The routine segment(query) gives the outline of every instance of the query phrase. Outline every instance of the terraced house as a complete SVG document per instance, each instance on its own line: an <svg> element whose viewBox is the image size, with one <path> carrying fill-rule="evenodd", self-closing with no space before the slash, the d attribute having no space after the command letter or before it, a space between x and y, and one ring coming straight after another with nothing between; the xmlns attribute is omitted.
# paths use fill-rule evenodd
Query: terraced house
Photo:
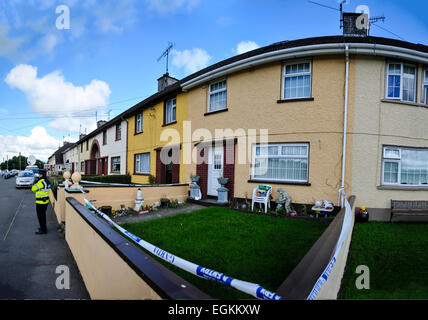
<svg viewBox="0 0 428 320"><path fill-rule="evenodd" d="M188 181L183 160L183 156L181 139L183 131L183 121L188 120L188 111L187 94L182 91L178 80L165 73L158 81L158 92L128 110L124 114L128 122L128 170L132 177L132 182L145 184L149 182L149 175L155 176L157 184L170 184ZM170 161L161 161L162 148L169 144L170 146L166 153L167 159L169 154ZM171 139L168 139L168 130L177 134L172 134Z"/></svg>
<svg viewBox="0 0 428 320"><path fill-rule="evenodd" d="M218 176L228 177L229 198L251 198L253 188L262 183L272 185L274 190L273 199L278 198L277 189L281 187L291 195L294 202L310 204L317 200L328 200L337 204L338 190L357 195L357 206L364 205L373 211L375 218L383 219L391 199L422 199L427 197L428 150L426 125L428 118L427 100L428 80L428 46L390 39L373 37L329 36L281 42L245 53L217 63L160 89L156 94L130 109L128 140L128 164L135 182L147 183L147 174L155 175L158 183L182 182L189 181L190 175L199 175L203 197L217 196ZM163 143L159 140L164 128L177 128L180 133L180 164L162 164L159 157ZM187 144L197 151L197 162L183 163L183 155L188 153ZM227 134L217 140L216 130ZM182 124L185 120L189 121L190 128Z"/></svg>
<svg viewBox="0 0 428 320"><path fill-rule="evenodd" d="M97 125L97 129L86 135L81 135L80 140L76 142L78 154L78 160L79 166L76 170L83 174L90 175L94 175L127 174L126 168L127 126L126 120L122 119L122 114L109 121L98 121Z"/></svg>

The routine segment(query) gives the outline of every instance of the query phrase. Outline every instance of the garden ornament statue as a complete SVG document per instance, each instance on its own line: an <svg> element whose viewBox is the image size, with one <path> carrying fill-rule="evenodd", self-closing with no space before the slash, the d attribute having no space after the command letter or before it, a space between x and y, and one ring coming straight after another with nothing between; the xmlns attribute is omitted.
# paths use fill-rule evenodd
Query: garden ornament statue
<svg viewBox="0 0 428 320"><path fill-rule="evenodd" d="M277 201L276 199L277 206L277 210L281 208L282 208L283 205L287 213L289 213L292 211L290 207L291 202L291 198L288 193L287 193L281 188L280 188L277 190L280 195L279 199Z"/></svg>
<svg viewBox="0 0 428 320"><path fill-rule="evenodd" d="M141 188L138 188L137 195L137 197L135 201L135 205L134 210L138 212L139 211L140 211L144 203L144 198L143 200Z"/></svg>
<svg viewBox="0 0 428 320"><path fill-rule="evenodd" d="M194 199L195 200L200 200L202 197L200 188L197 183L199 180L199 176L193 176L192 174L191 178L190 191L190 198Z"/></svg>
<svg viewBox="0 0 428 320"><path fill-rule="evenodd" d="M228 201L228 193L229 189L225 187L229 179L224 177L220 177L217 179L220 186L221 187L217 188L218 195L218 199L217 202L220 203L227 203Z"/></svg>

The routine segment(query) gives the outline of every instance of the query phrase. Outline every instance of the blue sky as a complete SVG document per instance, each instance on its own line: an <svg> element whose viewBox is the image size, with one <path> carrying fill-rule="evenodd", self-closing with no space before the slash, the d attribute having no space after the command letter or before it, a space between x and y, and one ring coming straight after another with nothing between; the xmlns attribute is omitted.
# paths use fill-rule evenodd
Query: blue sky
<svg viewBox="0 0 428 320"><path fill-rule="evenodd" d="M305 0L234 0L222 1L200 0L21 0L0 0L0 162L6 155L11 156L20 152L26 155L33 154L44 160L62 143L64 137L72 141L77 139L79 130L90 132L95 126L95 111L99 119L107 119L110 110L110 118L129 108L142 99L156 92L157 84L156 79L165 72L165 61L156 61L170 41L176 44L170 60L170 75L181 78L199 69L249 49L281 41L308 37L340 34L339 12L312 4ZM428 5L426 1L381 0L365 1L350 0L344 6L345 11L355 12L357 5L368 5L371 16L386 15L386 21L380 25L408 41L428 45L428 20L426 16ZM60 14L55 11L59 5L67 5L70 13L70 30L60 30L56 29L56 21ZM397 37L377 27L372 27L371 35L393 38ZM338 7L338 0L321 0L315 1L333 7Z"/></svg>

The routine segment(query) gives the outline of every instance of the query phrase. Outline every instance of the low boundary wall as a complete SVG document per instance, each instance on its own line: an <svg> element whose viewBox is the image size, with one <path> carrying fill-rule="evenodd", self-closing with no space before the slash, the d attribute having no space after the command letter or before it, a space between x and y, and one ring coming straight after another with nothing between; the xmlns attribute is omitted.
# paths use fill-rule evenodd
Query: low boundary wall
<svg viewBox="0 0 428 320"><path fill-rule="evenodd" d="M104 221L78 202L75 198L67 197L65 207L67 219L66 233L65 237L77 264L88 291L92 299L125 300L156 299L185 299L198 300L212 298L169 270L115 231Z"/></svg>
<svg viewBox="0 0 428 320"><path fill-rule="evenodd" d="M96 207L107 206L111 206L113 210L119 210L122 204L127 207L134 207L137 196L138 189L141 189L144 201L144 205L152 205L156 202L159 202L161 198L167 198L171 200L186 201L188 197L189 184L154 185L142 185L138 186L134 185L82 185L83 188L89 191L88 196L89 200L95 200L94 204ZM66 222L65 207L65 199L66 195L75 197L81 204L84 204L83 198L78 194L70 194L65 191L64 185L59 185L57 191L57 199L55 208L55 213L57 217L58 223Z"/></svg>
<svg viewBox="0 0 428 320"><path fill-rule="evenodd" d="M345 214L345 207L343 207L321 236L287 278L281 285L276 292L287 300L306 300L320 277L328 266L334 254L335 249L341 233ZM339 291L345 267L352 235L352 231L354 222L354 208L355 196L350 196L349 201L351 209L352 219L350 231L347 236L337 259L329 276L318 294L316 299L336 299Z"/></svg>

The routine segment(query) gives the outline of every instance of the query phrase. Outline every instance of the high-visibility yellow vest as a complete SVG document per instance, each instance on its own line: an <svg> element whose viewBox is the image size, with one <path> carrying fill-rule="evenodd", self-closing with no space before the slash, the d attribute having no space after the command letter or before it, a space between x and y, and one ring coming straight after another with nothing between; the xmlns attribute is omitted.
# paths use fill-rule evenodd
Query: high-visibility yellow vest
<svg viewBox="0 0 428 320"><path fill-rule="evenodd" d="M32 186L32 191L35 192L36 201L36 204L45 204L49 203L49 196L50 184L43 179L40 179L37 183Z"/></svg>

